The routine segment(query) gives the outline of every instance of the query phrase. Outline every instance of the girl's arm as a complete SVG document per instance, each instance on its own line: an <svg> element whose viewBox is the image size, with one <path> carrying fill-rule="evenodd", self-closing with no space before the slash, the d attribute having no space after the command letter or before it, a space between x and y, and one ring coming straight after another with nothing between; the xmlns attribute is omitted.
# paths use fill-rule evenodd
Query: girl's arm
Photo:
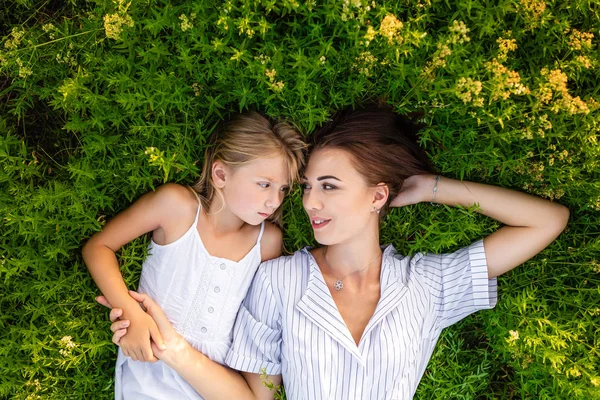
<svg viewBox="0 0 600 400"><path fill-rule="evenodd" d="M160 350L152 343L154 354L173 369L183 378L204 398L208 400L230 399L251 400L273 400L275 394L263 384L259 374L248 373L244 372L240 373L214 362L201 353L190 346L188 342L175 331L162 310L149 296L130 291L132 298L143 304L150 316L155 320L165 342L166 350ZM110 313L111 329L114 333L112 341L118 345L127 331L130 321L121 319L123 313L121 309L113 308L104 296L99 296L96 301L112 309ZM267 377L275 385L279 385L281 381L281 375Z"/></svg>
<svg viewBox="0 0 600 400"><path fill-rule="evenodd" d="M82 251L83 258L92 277L101 291L111 303L122 309L126 318L131 321L130 335L123 339L123 349L125 354L136 360L154 361L150 345L150 337L158 343L163 343L160 334L154 322L140 307L137 301L130 297L126 286L123 280L115 253L125 244L147 232L162 230L170 222L182 219L182 215L186 208L181 206L192 194L185 188L178 185L171 184L160 187L156 192L151 192L143 196L131 206L109 221L101 232L97 233L87 242ZM187 218L183 218L189 224Z"/></svg>
<svg viewBox="0 0 600 400"><path fill-rule="evenodd" d="M555 239L563 230L568 222L569 210L565 206L534 196L495 186L470 182L463 182L448 178L442 177L437 184L435 202L452 206L459 205L467 208L478 203L479 212L506 225L484 239L484 244L489 278L496 277L516 267L539 253ZM436 175L415 175L406 180L400 193L390 206L396 207L426 201L433 201Z"/></svg>
<svg viewBox="0 0 600 400"><path fill-rule="evenodd" d="M165 342L166 348L161 350L152 343L152 349L155 355L181 375L202 397L208 400L225 399L272 400L275 394L264 385L259 374L235 371L212 361L200 352L191 347L174 329L159 306L149 296L130 291L132 299L143 304L149 314L155 321ZM261 242L261 261L275 258L281 255L282 241L282 231L272 224L267 223ZM127 332L130 322L124 317L121 309L113 307L106 297L101 296L96 299L99 303L113 309L110 311L111 329L114 333L112 341L118 345L122 345L122 338ZM281 383L281 374L267 377L276 386Z"/></svg>

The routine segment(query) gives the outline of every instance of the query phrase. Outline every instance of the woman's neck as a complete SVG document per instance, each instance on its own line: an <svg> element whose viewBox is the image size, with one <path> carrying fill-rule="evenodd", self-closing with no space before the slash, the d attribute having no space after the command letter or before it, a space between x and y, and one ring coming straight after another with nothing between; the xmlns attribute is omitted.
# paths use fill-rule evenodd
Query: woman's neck
<svg viewBox="0 0 600 400"><path fill-rule="evenodd" d="M364 235L349 241L329 246L323 249L323 255L327 264L331 270L329 271L339 278L343 278L350 275L356 278L359 278L373 275L377 277L380 270L382 253L379 242L379 235L377 231L377 234L366 237Z"/></svg>

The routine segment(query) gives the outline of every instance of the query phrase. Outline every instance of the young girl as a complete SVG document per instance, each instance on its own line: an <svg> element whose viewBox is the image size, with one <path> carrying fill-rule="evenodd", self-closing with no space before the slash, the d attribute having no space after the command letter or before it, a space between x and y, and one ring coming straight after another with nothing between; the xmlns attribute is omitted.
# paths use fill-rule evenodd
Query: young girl
<svg viewBox="0 0 600 400"><path fill-rule="evenodd" d="M405 130L394 113L385 109L366 109L341 113L318 132L303 179L303 205L310 219L316 240L323 247L302 249L290 256L266 262L259 268L237 317L234 332L234 343L226 359L227 365L241 374L215 363L185 343L149 296L133 294L155 319L168 345L166 350L155 349L159 358L175 368L205 399L273 399L273 393L261 384L260 373L265 370L274 384L284 383L287 400L320 399L412 399L442 330L476 311L495 307L497 293L496 278L536 255L559 235L568 221L569 212L566 207L534 196L494 186L456 180L431 174L421 151L406 138ZM409 257L397 253L393 246L381 247L379 241L380 219L390 207L399 207L420 202L430 202L467 207L477 203L481 213L505 224L494 233L450 254L419 254ZM119 343L125 321L116 321L112 326L114 343ZM115 321L121 311L113 309L110 320Z"/></svg>
<svg viewBox="0 0 600 400"><path fill-rule="evenodd" d="M201 177L192 188L169 183L143 196L130 207L111 220L102 231L93 236L83 248L83 257L91 275L106 298L121 309L129 321L128 332L122 339L117 361L115 381L115 399L147 398L164 399L199 398L196 392L175 372L163 362L149 363L143 361L156 361L151 348L151 341L160 348L164 348L163 340L154 321L129 294L120 273L115 253L123 245L142 234L152 231L149 255L143 265L139 291L153 297L164 310L169 320L190 344L218 363L223 363L232 341L232 328L237 312L260 262L281 255L282 234L279 228L282 200L304 162L305 145L297 131L285 122L273 123L257 113L250 113L235 116L213 135L206 153Z"/></svg>

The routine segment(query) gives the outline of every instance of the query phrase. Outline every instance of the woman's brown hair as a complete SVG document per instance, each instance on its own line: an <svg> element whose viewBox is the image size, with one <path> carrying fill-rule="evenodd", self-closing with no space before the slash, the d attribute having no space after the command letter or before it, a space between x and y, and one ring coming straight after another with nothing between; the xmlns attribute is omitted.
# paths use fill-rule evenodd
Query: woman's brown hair
<svg viewBox="0 0 600 400"><path fill-rule="evenodd" d="M231 168L238 168L258 158L280 155L285 159L289 173L289 184L291 185L298 180L300 169L304 166L306 145L300 133L289 123L282 121L273 121L256 112L248 112L241 114L236 114L218 127L212 134L205 154L201 176L192 187L198 193L204 209L211 212L210 205L215 195L223 196L216 187L212 179L212 166L215 161L219 160ZM280 206L268 219L280 226L282 210Z"/></svg>
<svg viewBox="0 0 600 400"><path fill-rule="evenodd" d="M386 215L390 202L397 196L405 180L412 175L435 173L424 150L418 146L416 134L419 128L407 118L395 113L389 106L368 106L357 109L346 109L335 114L313 137L312 150L328 148L336 148L344 150L350 153L354 166L364 177L369 184L373 186L383 182L389 187L389 195L388 200L380 212L380 216Z"/></svg>

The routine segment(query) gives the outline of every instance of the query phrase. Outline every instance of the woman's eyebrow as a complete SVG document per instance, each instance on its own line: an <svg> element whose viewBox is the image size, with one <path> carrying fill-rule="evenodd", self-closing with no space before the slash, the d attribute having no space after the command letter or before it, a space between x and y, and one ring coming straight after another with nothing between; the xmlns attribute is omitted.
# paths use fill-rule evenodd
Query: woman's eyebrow
<svg viewBox="0 0 600 400"><path fill-rule="evenodd" d="M337 180L341 182L342 181L338 178L334 176L330 175L325 175L327 176L322 176L317 178L317 181L321 181L327 179L332 179Z"/></svg>

